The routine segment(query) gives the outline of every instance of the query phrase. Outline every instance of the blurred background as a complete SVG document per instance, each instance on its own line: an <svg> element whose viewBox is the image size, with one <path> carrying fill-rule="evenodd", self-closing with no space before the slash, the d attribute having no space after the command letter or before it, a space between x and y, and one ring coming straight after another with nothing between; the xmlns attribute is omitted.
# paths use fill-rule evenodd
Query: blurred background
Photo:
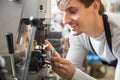
<svg viewBox="0 0 120 80"><path fill-rule="evenodd" d="M53 71L52 71L50 63L45 60L51 58L52 52L52 50L45 52L43 49L44 42L46 38L52 43L56 50L60 53L61 57L65 58L67 54L69 47L69 38L70 30L68 26L67 25L63 25L63 12L58 9L56 4L56 0L0 0L0 80L63 80ZM81 69L88 74L98 79L99 80L114 80L114 78L115 68L101 64L101 59L96 55L92 53L89 53L84 61L84 65ZM120 14L120 0L102 0L102 4L103 3L105 8L105 12L116 13Z"/></svg>

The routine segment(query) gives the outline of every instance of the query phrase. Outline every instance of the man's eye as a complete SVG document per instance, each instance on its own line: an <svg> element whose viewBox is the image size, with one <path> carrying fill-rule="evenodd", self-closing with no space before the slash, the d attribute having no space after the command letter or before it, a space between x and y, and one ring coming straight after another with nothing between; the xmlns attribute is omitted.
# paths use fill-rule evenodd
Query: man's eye
<svg viewBox="0 0 120 80"><path fill-rule="evenodd" d="M71 14L73 14L77 13L77 10L69 10L70 15Z"/></svg>
<svg viewBox="0 0 120 80"><path fill-rule="evenodd" d="M72 10L70 12L71 14L75 14L77 12Z"/></svg>

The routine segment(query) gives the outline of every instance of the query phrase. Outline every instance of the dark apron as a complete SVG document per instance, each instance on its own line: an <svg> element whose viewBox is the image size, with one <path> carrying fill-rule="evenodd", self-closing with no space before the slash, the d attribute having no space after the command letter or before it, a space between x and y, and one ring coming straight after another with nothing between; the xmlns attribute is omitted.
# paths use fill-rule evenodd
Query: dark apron
<svg viewBox="0 0 120 80"><path fill-rule="evenodd" d="M107 19L108 19L107 15L103 15L103 20L104 26L105 34L109 48L113 56L116 58L113 53L112 48L112 44L111 33L109 24ZM101 60L102 63L106 65L116 67L118 60L116 59L114 60L109 63L103 60ZM97 55L97 54L93 47L89 37L88 37L90 45L94 53Z"/></svg>

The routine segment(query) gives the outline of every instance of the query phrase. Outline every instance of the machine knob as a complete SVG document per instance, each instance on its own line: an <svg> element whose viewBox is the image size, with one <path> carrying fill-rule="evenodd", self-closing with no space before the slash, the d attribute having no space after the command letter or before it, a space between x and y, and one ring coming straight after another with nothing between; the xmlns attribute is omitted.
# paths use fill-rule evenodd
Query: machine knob
<svg viewBox="0 0 120 80"><path fill-rule="evenodd" d="M13 39L13 34L11 32L7 32L9 33L6 33L6 37L8 45L8 49L10 54L13 54L14 52Z"/></svg>

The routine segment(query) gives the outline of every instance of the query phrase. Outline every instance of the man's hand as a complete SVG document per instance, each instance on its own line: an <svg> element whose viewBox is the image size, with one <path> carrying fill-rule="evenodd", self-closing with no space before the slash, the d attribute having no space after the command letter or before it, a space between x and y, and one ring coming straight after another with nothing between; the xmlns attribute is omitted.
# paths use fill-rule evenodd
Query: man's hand
<svg viewBox="0 0 120 80"><path fill-rule="evenodd" d="M45 40L45 43L44 50L48 51L52 50L53 52L53 56L61 57L60 56L59 54L52 45L48 40Z"/></svg>
<svg viewBox="0 0 120 80"><path fill-rule="evenodd" d="M45 43L46 44L45 49L45 50L49 51L47 50L53 50L53 54L50 60L51 61L52 69L60 76L65 79L70 80L72 77L75 71L75 67L72 65L70 61L64 58L61 58L59 54L48 40L46 40Z"/></svg>
<svg viewBox="0 0 120 80"><path fill-rule="evenodd" d="M71 80L72 77L75 71L75 67L72 65L70 61L66 59L53 56L52 56L51 60L52 68L58 75L65 79L70 80Z"/></svg>

